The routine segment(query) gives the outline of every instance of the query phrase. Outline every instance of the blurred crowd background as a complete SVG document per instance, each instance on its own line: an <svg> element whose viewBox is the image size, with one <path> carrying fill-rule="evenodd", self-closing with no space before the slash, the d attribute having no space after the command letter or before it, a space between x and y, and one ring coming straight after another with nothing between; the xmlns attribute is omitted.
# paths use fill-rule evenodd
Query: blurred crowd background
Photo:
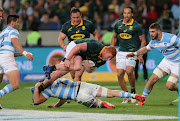
<svg viewBox="0 0 180 121"><path fill-rule="evenodd" d="M142 24L143 28L148 29L149 25L154 22L160 23L164 31L173 33L178 28L179 18L179 0L0 0L0 5L5 11L3 15L3 20L0 26L0 30L3 30L6 26L6 16L9 14L16 14L20 15L21 24L18 30L27 31L35 29L42 30L60 30L62 26L66 21L70 20L70 9L74 6L80 9L83 14L83 18L91 21L95 24L96 28L100 34L102 30L112 31L113 26L116 21L123 18L122 14L123 8L127 6L131 6L134 10L134 19Z"/></svg>

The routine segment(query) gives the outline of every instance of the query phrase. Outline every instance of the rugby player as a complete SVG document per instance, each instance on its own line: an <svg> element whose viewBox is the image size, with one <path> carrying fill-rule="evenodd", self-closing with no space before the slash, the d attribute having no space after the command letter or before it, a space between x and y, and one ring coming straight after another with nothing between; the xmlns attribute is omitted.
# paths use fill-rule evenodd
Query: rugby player
<svg viewBox="0 0 180 121"><path fill-rule="evenodd" d="M35 87L31 89L33 94L33 103L36 105L40 104L46 101L48 98L53 97L60 99L60 101L53 107L59 107L65 103L67 99L72 100L74 100L80 104L84 105L90 108L96 107L99 108L115 108L115 106L105 101L100 101L102 100L95 98L98 97L112 98L115 97L125 97L137 99L143 101L145 101L145 97L141 96L137 94L133 94L126 92L118 90L111 90L101 86L80 81L74 82L70 80L60 78L56 80L49 86L40 94L39 93L39 87L41 84L41 82L38 82L35 86Z"/></svg>
<svg viewBox="0 0 180 121"><path fill-rule="evenodd" d="M178 87L179 71L179 45L180 41L178 37L176 35L164 32L161 31L161 28L159 24L155 23L154 23L150 25L149 30L151 38L152 39L149 44L145 47L133 53L127 54L126 58L141 55L142 55L155 48L156 49L164 55L164 57L160 63L154 70L152 75L146 84L143 92L142 96L147 97L150 93L152 90L155 83L160 79L166 75L170 74L170 75L166 83L166 87L171 91L178 91ZM144 101L140 101L135 105L140 106L144 105L145 102Z"/></svg>

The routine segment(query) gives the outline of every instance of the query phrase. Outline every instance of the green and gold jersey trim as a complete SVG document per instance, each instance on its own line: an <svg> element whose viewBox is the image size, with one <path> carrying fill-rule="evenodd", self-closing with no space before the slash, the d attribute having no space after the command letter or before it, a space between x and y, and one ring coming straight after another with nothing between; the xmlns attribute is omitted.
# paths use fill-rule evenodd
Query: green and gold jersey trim
<svg viewBox="0 0 180 121"><path fill-rule="evenodd" d="M103 48L100 52L98 57L102 60L102 53L106 46L104 47Z"/></svg>
<svg viewBox="0 0 180 121"><path fill-rule="evenodd" d="M125 25L125 26L130 25L132 25L134 21L134 19L132 18L130 23L127 23L127 25L124 21L124 18L122 24L126 24Z"/></svg>

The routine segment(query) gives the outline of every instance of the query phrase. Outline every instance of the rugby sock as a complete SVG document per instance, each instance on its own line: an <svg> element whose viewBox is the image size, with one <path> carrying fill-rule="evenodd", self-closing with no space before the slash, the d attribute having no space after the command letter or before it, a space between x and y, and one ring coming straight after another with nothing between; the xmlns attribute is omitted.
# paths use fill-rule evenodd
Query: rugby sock
<svg viewBox="0 0 180 121"><path fill-rule="evenodd" d="M52 66L50 66L52 70L52 71L56 71L56 66L54 65Z"/></svg>
<svg viewBox="0 0 180 121"><path fill-rule="evenodd" d="M133 94L123 91L120 92L120 97L125 98L133 97L134 94Z"/></svg>
<svg viewBox="0 0 180 121"><path fill-rule="evenodd" d="M145 88L144 89L142 96L144 96L146 98L149 94L149 93L152 91Z"/></svg>
<svg viewBox="0 0 180 121"><path fill-rule="evenodd" d="M135 94L136 93L135 88L131 88L131 93Z"/></svg>
<svg viewBox="0 0 180 121"><path fill-rule="evenodd" d="M6 94L7 94L13 91L13 87L9 84L7 85L1 90L0 91L0 97L1 97Z"/></svg>

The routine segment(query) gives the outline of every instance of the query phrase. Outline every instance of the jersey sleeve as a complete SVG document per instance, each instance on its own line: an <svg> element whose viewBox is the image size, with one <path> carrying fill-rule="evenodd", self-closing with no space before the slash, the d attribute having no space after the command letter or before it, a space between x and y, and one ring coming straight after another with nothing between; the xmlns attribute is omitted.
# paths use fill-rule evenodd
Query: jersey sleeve
<svg viewBox="0 0 180 121"><path fill-rule="evenodd" d="M67 34L67 29L66 24L68 23L66 23L62 26L61 31L61 32L65 34L66 36Z"/></svg>
<svg viewBox="0 0 180 121"><path fill-rule="evenodd" d="M153 44L152 46L152 42L151 40L147 46L146 45L147 50L151 50L154 49Z"/></svg>
<svg viewBox="0 0 180 121"><path fill-rule="evenodd" d="M12 30L12 32L10 34L10 38L19 38L19 32L16 30Z"/></svg>
<svg viewBox="0 0 180 121"><path fill-rule="evenodd" d="M92 33L93 34L95 30L95 27L91 21L89 21L89 27L90 33Z"/></svg>
<svg viewBox="0 0 180 121"><path fill-rule="evenodd" d="M47 99L51 97L52 93L53 92L49 89L51 88L47 88L43 91L42 95Z"/></svg>
<svg viewBox="0 0 180 121"><path fill-rule="evenodd" d="M117 22L114 26L114 32L117 33L118 33L117 30L118 30L117 27Z"/></svg>
<svg viewBox="0 0 180 121"><path fill-rule="evenodd" d="M141 27L139 23L137 26L137 32L138 36L140 36L144 34L142 27Z"/></svg>
<svg viewBox="0 0 180 121"><path fill-rule="evenodd" d="M175 47L179 47L180 39L180 38L174 35L172 39L171 40L171 41Z"/></svg>

